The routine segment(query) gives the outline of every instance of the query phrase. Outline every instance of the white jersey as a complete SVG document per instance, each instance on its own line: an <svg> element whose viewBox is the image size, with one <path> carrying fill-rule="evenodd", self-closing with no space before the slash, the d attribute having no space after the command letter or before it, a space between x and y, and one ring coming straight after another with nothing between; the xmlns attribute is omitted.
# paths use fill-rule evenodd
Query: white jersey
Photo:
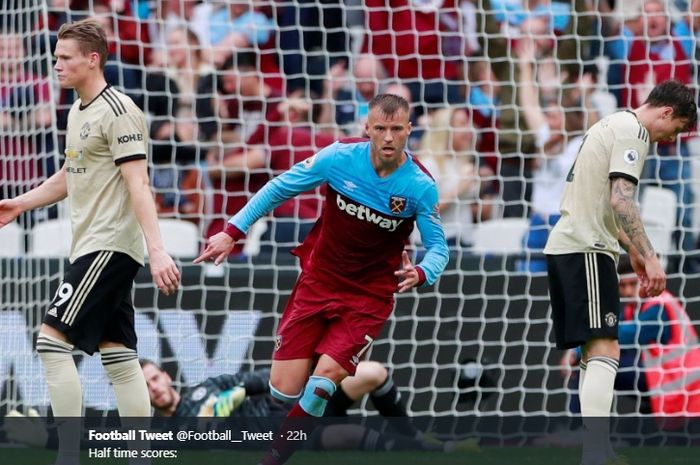
<svg viewBox="0 0 700 465"><path fill-rule="evenodd" d="M592 252L604 253L617 260L620 250L618 241L619 227L615 214L610 204L611 196L611 180L618 177L623 177L637 184L649 150L649 134L632 111L621 111L604 118L587 131L578 154L568 174L560 208L561 216L550 235L543 253L553 255L573 253Z"/></svg>
<svg viewBox="0 0 700 465"><path fill-rule="evenodd" d="M143 113L129 97L108 86L94 99L85 105L79 100L74 103L69 113L65 152L67 185L73 235L70 262L84 255L101 250L110 250L126 253L142 265L144 261L143 235L135 215L129 192L119 166L124 161L147 158L148 130Z"/></svg>

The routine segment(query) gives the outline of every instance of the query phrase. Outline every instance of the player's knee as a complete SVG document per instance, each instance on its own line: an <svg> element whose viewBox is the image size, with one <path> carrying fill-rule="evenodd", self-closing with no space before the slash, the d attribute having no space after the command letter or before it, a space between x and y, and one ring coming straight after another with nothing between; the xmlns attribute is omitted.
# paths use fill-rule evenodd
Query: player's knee
<svg viewBox="0 0 700 465"><path fill-rule="evenodd" d="M300 401L301 408L310 415L317 417L322 417L328 402L336 391L336 384L329 378L314 375L310 377Z"/></svg>
<svg viewBox="0 0 700 465"><path fill-rule="evenodd" d="M292 394L288 394L284 389L286 388L280 386L280 388L276 387L272 380L268 383L269 385L269 390L272 397L284 403L291 403L295 402L300 398L302 394L301 390L298 392Z"/></svg>
<svg viewBox="0 0 700 465"><path fill-rule="evenodd" d="M365 362L361 362L358 366L354 376L361 379L364 385L366 385L369 391L371 391L382 385L388 377L388 371L382 364L372 361Z"/></svg>
<svg viewBox="0 0 700 465"><path fill-rule="evenodd" d="M66 341L57 338L52 335L43 333L39 333L36 343L36 350L46 370L49 370L54 367L61 367L66 360L73 362L72 355L73 345Z"/></svg>
<svg viewBox="0 0 700 465"><path fill-rule="evenodd" d="M608 338L598 338L590 341L586 344L585 354L586 352L586 358L598 356L603 356L613 358L619 360L620 356L620 350L619 343L616 339Z"/></svg>
<svg viewBox="0 0 700 465"><path fill-rule="evenodd" d="M136 351L123 346L118 346L114 347L101 347L100 352L103 365L109 377L113 384L123 384L138 380L144 377L140 364L138 362L138 356Z"/></svg>
<svg viewBox="0 0 700 465"><path fill-rule="evenodd" d="M339 385L341 381L348 376L348 372L341 366L334 362L329 364L321 364L317 365L313 372L313 376L326 378Z"/></svg>

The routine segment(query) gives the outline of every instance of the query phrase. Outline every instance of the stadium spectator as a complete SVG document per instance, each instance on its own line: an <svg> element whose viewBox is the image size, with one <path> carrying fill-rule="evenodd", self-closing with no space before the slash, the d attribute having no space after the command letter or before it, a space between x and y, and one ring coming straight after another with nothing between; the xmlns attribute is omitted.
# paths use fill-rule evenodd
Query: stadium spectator
<svg viewBox="0 0 700 465"><path fill-rule="evenodd" d="M118 24L113 12L105 5L94 5L94 13L90 18L98 22L105 31L109 45L107 63L105 66L105 78L108 84L119 87L141 107L142 103L141 74L141 69L137 66L131 66L117 55L122 39L118 37L115 31L115 24Z"/></svg>
<svg viewBox="0 0 700 465"><path fill-rule="evenodd" d="M464 108L451 107L434 111L429 117L429 122L424 133L418 153L420 161L435 180L439 191L439 207L446 239L449 246L469 247L472 243L474 217L478 214L480 185L478 173L474 158L475 150L475 135L469 121L468 113Z"/></svg>
<svg viewBox="0 0 700 465"><path fill-rule="evenodd" d="M468 79L470 84L466 92L465 99L471 112L471 118L478 135L477 151L479 155L479 164L490 168L492 173L496 173L498 169L498 163L496 135L499 124L498 120L500 103L499 96L500 84L487 60L479 58L469 62L468 71ZM495 175L492 179L496 180Z"/></svg>
<svg viewBox="0 0 700 465"><path fill-rule="evenodd" d="M75 88L80 98L70 111L66 148L66 162L58 172L36 188L18 197L0 201L0 227L14 221L22 212L52 204L69 197L73 236L70 264L40 328L36 346L43 366L54 417L80 417L83 413L81 384L72 354L74 346L91 355L100 350L104 367L113 385L121 417L142 417L150 415L147 386L137 360L131 289L135 275L144 261L143 242L145 238L149 253L150 271L157 286L167 295L176 291L181 276L178 269L163 247L147 173L147 130L144 115L129 98L106 83L103 73L107 58L107 34L96 21L87 20L61 26L58 35L55 69L61 86ZM61 448L56 463L71 465L78 462L79 429L67 423L58 430Z"/></svg>
<svg viewBox="0 0 700 465"><path fill-rule="evenodd" d="M299 98L290 98L269 110L265 119L246 142L247 150L235 149L224 156L223 163L227 170L227 178L231 180L243 177L246 172L263 172L276 176L288 170L294 165L307 159L317 151L334 142L333 136L317 131L311 126L301 123L308 120L309 103ZM321 194L318 188L313 189L283 203L273 210L273 217L261 239L265 243L272 241L276 250L289 250L304 239L322 212ZM219 232L223 227L223 219L214 219L216 223L209 228L210 233Z"/></svg>
<svg viewBox="0 0 700 465"><path fill-rule="evenodd" d="M144 110L151 117L150 134L152 145L152 160L154 165L151 175L156 194L156 204L160 216L177 214L178 217L198 223L205 212L203 175L198 165L200 159L195 109L197 83L201 74L206 73L206 67L203 63L198 38L193 32L185 27L172 29L168 36L166 67L163 72L153 69L146 76L146 92L144 100Z"/></svg>
<svg viewBox="0 0 700 465"><path fill-rule="evenodd" d="M137 72L150 61L150 39L147 26L141 22L138 16L134 14L132 1L128 0L91 0L94 13L97 14L102 8L106 8L110 18L113 22L111 28L115 37L110 43L110 52L119 62L129 65L135 65L131 69Z"/></svg>
<svg viewBox="0 0 700 465"><path fill-rule="evenodd" d="M337 61L348 61L350 41L345 28L342 4L341 0L329 0L322 2L314 0L300 0L293 2L276 2L275 8L279 35L279 49L283 74L286 78L286 92L291 93L298 90L319 95L323 94L323 81L329 70Z"/></svg>
<svg viewBox="0 0 700 465"><path fill-rule="evenodd" d="M412 2L408 0L366 0L366 28L367 32L363 46L363 52L373 54L380 59L390 79L399 80L411 89L412 99L420 107L416 110L419 115L424 112L423 105L433 109L443 107L449 103L458 103L460 99L458 80L463 55L460 50L456 56L443 48L451 39L458 36L455 31L459 16L459 8L454 0L441 0L434 2Z"/></svg>
<svg viewBox="0 0 700 465"><path fill-rule="evenodd" d="M437 189L432 179L404 148L411 129L408 102L397 96L381 93L371 101L366 130L371 140L336 142L271 181L250 200L227 224L225 230L210 238L206 248L194 263L210 260L219 265L229 255L237 241L244 237L252 224L283 201L326 182L326 201L323 214L302 245L294 250L300 258L302 271L284 313L277 336L271 371L271 393L278 399L294 405L283 425L282 431L261 463L266 465L284 463L293 452L295 445L285 439L284 433L300 420L308 427L308 420L323 415L327 401L344 378L355 373L356 366L380 331L393 308L393 292L404 292L423 283L433 284L448 263L448 251L440 221ZM412 265L404 248L415 220L427 251L419 265ZM308 377L314 362L313 375Z"/></svg>
<svg viewBox="0 0 700 465"><path fill-rule="evenodd" d="M549 236L549 232L559 219L559 204L567 179L567 174L575 159L582 141L585 116L582 102L560 103L542 96L533 70L536 59L534 43L528 38L521 38L518 43L520 88L518 93L519 101L528 130L535 135L535 142L539 156L534 160L533 187L529 229L524 239L527 252L538 254L542 252ZM518 264L520 269L539 272L546 271L546 260L542 257L529 257Z"/></svg>
<svg viewBox="0 0 700 465"><path fill-rule="evenodd" d="M361 136L368 113L368 102L378 93L382 83L386 78L386 74L380 61L373 54L362 54L350 59L351 76L349 75L344 62L340 61L330 68L329 74L324 82L323 105L318 124L325 125L337 124L344 133L349 136ZM348 82L352 84L349 88L345 87Z"/></svg>
<svg viewBox="0 0 700 465"><path fill-rule="evenodd" d="M664 416L686 417L695 416L700 410L700 384L696 378L700 370L700 350L697 333L690 318L678 298L665 289L658 297L639 299L639 282L627 255L622 255L618 264L620 298L624 301L619 314L620 369L615 380L615 389L624 395L635 398L639 413L645 414L652 413L662 421ZM581 409L576 388L578 383L579 372L572 372L567 386L573 390L569 408L576 414ZM570 367L578 365L581 351L568 350L561 359L562 375L568 375ZM663 426L670 427L675 424L672 420L664 422ZM663 387L677 383L679 388L667 389Z"/></svg>
<svg viewBox="0 0 700 465"><path fill-rule="evenodd" d="M264 14L253 9L251 0L229 0L225 2L214 2L215 6L209 18L209 43L205 42L204 46L211 46L214 54L214 64L222 64L233 51L257 51L270 40L274 31L274 23Z"/></svg>
<svg viewBox="0 0 700 465"><path fill-rule="evenodd" d="M16 197L38 186L41 180L53 174L56 168L54 161L53 140L49 129L53 121L50 104L51 99L48 79L37 76L26 67L28 62L24 40L19 33L9 32L0 32L0 100L0 164L0 199ZM30 227L35 220L45 219L47 211L43 211L43 216L34 211L20 216L20 224L25 227Z"/></svg>
<svg viewBox="0 0 700 465"><path fill-rule="evenodd" d="M498 96L499 103L497 148L500 162L498 172L501 177L501 195L504 206L503 217L527 217L527 207L531 199L532 187L532 172L536 149L533 135L527 133L524 121L517 106L517 84L520 80L517 59L512 52L517 41L501 33L501 26L490 0L483 0L485 32L487 33L485 50L491 60L491 67L499 83ZM526 24L521 25L525 34L533 37L538 45L538 63L541 58L547 73L537 72L538 79L546 79L551 89L561 90L566 83L565 79L575 81L580 73L580 57L588 57L588 52L583 45L587 43L583 38L591 36L590 16L581 14L576 21L569 21L566 29L561 37L557 38L552 29L552 16L539 14L527 18ZM574 4L574 12L586 12L588 7L586 0L576 0ZM556 100L561 102L561 95L556 95Z"/></svg>
<svg viewBox="0 0 700 465"><path fill-rule="evenodd" d="M240 143L246 140L255 130L264 117L267 103L275 107L282 96L266 83L259 70L259 54L242 51L231 56L215 71L200 78L197 93L196 112L199 123L200 140L225 144Z"/></svg>
<svg viewBox="0 0 700 465"><path fill-rule="evenodd" d="M212 219L207 228L206 237L208 238L221 231L225 225L224 217L233 215L241 210L252 194L258 191L269 179L269 172L264 168L266 157L265 137L256 138L254 146L248 142L269 113L275 111L282 98L265 85L256 68L257 56L249 52L240 52L226 62L224 69L227 71L216 79L217 94L203 103L198 103L197 113L200 118L200 129L214 142L207 154L207 164L214 194L212 202ZM213 117L203 122L201 118L215 108L219 111L219 118ZM242 250L242 246L238 243L234 251L239 254ZM247 164L260 167L258 169L246 169ZM219 136L216 126L224 130ZM248 158L242 164L241 156ZM205 76L205 82L209 82L209 78ZM276 123L279 127L284 124Z"/></svg>
<svg viewBox="0 0 700 465"><path fill-rule="evenodd" d="M246 143L250 146L263 145L269 152L269 157L264 166L272 176L277 176L288 170L294 165L307 159L319 150L333 143L334 136L317 131L314 127L302 123L309 120L309 105L297 98L280 103L275 110L269 113ZM304 240L322 211L322 199L320 189L316 188L288 200L273 210L274 221L270 223L267 233L263 235L262 240L270 240L279 249L290 248ZM249 164L248 169L257 168Z"/></svg>
<svg viewBox="0 0 700 465"><path fill-rule="evenodd" d="M561 201L561 217L551 232L544 251L547 256L550 293L557 349L565 349L583 346L581 370L581 408L585 423L595 417L609 418L620 354L617 329L617 314L619 307L619 294L615 264L621 245L630 254L635 272L641 277L641 294L655 297L665 289L666 275L646 234L635 199L636 186L642 171L650 143L675 140L678 134L696 125L696 106L693 91L677 81L665 81L654 88L643 105L631 111L618 112L596 123L586 134L579 153L567 176L567 183ZM612 453L606 424L599 421L595 425L587 424L582 463L603 463Z"/></svg>
<svg viewBox="0 0 700 465"><path fill-rule="evenodd" d="M183 28L189 29L197 35L199 43L203 44L202 38L206 38L208 30L206 19L210 13L212 6L210 2L201 2L197 0L158 0L151 3L148 13L143 20L146 25L151 42L150 64L157 66L163 64L167 53L166 46L168 34L174 29ZM205 54L205 50L201 50L201 54Z"/></svg>

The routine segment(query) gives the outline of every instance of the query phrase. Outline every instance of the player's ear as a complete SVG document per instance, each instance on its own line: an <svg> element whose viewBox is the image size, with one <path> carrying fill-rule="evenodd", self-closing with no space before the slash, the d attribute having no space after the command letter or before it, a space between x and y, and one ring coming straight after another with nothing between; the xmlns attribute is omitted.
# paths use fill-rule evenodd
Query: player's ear
<svg viewBox="0 0 700 465"><path fill-rule="evenodd" d="M669 119L673 117L673 107L669 106L664 106L662 112L662 117L665 119Z"/></svg>
<svg viewBox="0 0 700 465"><path fill-rule="evenodd" d="M100 59L100 55L98 53L94 52L90 53L90 66L94 68L95 66L99 66Z"/></svg>
<svg viewBox="0 0 700 465"><path fill-rule="evenodd" d="M412 131L412 125L411 121L409 121L407 127L407 132L409 135Z"/></svg>

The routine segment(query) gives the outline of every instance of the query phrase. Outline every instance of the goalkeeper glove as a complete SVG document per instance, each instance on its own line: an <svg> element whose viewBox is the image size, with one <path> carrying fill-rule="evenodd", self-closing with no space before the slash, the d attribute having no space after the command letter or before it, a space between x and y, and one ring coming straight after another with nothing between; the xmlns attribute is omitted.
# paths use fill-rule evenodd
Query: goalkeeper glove
<svg viewBox="0 0 700 465"><path fill-rule="evenodd" d="M227 417L242 404L246 397L246 391L244 387L240 386L237 386L232 389L223 392L219 395L217 400L214 405L214 417Z"/></svg>

